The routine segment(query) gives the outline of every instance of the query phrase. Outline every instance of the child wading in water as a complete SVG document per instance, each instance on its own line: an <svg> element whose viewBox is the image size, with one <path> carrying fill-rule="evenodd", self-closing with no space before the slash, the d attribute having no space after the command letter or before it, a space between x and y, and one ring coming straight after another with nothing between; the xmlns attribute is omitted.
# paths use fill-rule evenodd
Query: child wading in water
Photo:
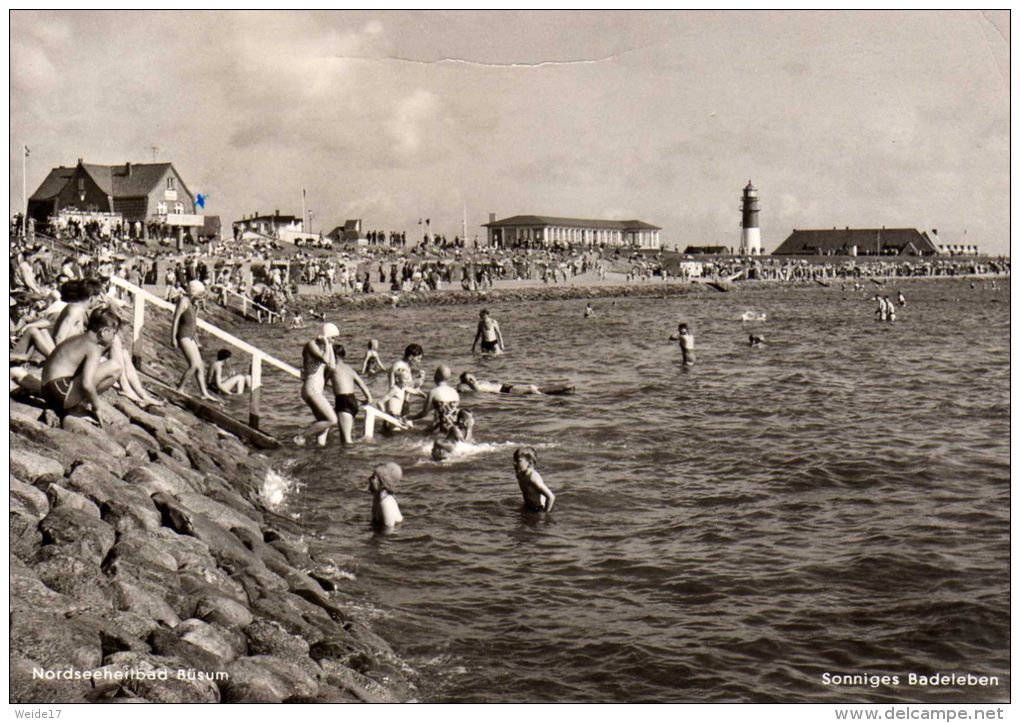
<svg viewBox="0 0 1020 723"><path fill-rule="evenodd" d="M521 447L514 452L513 458L516 477L523 496L525 508L532 511L551 511L555 502L555 496L545 483L535 466L537 462L537 454L532 447Z"/></svg>
<svg viewBox="0 0 1020 723"><path fill-rule="evenodd" d="M368 480L368 490L373 496L372 518L373 524L389 528L403 521L395 495L397 486L402 478L402 468L393 461L377 466Z"/></svg>
<svg viewBox="0 0 1020 723"><path fill-rule="evenodd" d="M377 339L371 339L368 343L368 348L364 360L361 373L364 375L373 375L379 372L386 372L387 368L383 365L378 352L379 343Z"/></svg>

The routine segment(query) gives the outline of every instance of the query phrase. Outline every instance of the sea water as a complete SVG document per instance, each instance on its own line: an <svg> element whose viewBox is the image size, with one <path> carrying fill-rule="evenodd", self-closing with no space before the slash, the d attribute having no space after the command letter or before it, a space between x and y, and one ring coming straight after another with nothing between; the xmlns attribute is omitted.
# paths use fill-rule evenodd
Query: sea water
<svg viewBox="0 0 1020 723"><path fill-rule="evenodd" d="M416 433L385 437L353 450L286 447L271 454L280 478L266 488L267 499L307 527L312 548L338 562L361 611L416 671L423 701L547 701L983 701L1009 698L1009 283L925 280L893 284L882 292L908 298L893 324L875 319L874 289L792 288L594 302L596 317L583 319L585 300L491 305L510 353L494 358L469 353L481 305L332 312L350 361L359 367L369 337L379 338L382 359L391 364L411 341L423 345L428 378L438 362L499 382L577 385L571 397L464 396L463 405L475 412L477 442L441 464L429 460L429 443ZM293 379L264 370L263 420L285 441L311 420ZM393 460L405 470L398 498L405 522L390 534L372 531L367 479L374 464ZM512 451L523 444L537 448L539 470L558 498L552 514L523 513L512 463ZM302 331L252 326L242 334L294 365L317 326ZM997 676L996 687L908 685L908 678L937 672ZM696 365L684 370L676 345L666 339L685 320L695 336ZM383 374L368 381L377 400L387 391ZM765 347L748 346L750 332L765 337ZM896 675L899 684L871 682Z"/></svg>

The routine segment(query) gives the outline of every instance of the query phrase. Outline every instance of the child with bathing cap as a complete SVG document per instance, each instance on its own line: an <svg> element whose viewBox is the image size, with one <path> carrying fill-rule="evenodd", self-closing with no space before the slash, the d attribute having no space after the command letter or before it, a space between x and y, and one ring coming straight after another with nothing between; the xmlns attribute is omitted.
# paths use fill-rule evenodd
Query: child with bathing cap
<svg viewBox="0 0 1020 723"><path fill-rule="evenodd" d="M368 490L373 496L372 520L374 524L390 528L403 521L395 495L396 489L402 477L402 469L398 464L390 462L376 466L368 481Z"/></svg>

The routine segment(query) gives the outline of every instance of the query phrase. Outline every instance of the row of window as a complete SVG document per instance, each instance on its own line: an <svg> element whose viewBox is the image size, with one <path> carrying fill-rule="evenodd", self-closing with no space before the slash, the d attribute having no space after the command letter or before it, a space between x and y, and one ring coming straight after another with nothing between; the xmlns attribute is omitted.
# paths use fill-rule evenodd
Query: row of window
<svg viewBox="0 0 1020 723"><path fill-rule="evenodd" d="M167 215L168 211L168 205L164 202L160 202L157 204L156 213L158 215ZM178 202L174 204L173 214L184 214L184 203Z"/></svg>

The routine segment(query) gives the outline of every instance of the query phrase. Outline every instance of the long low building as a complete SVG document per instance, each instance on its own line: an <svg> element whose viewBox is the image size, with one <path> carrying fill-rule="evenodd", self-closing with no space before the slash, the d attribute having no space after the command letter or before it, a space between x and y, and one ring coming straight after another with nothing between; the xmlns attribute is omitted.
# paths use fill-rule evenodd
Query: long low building
<svg viewBox="0 0 1020 723"><path fill-rule="evenodd" d="M523 246L540 248L558 243L586 245L592 247L606 245L658 249L660 245L659 233L662 228L637 220L622 221L585 219L530 215L520 215L496 221L494 215L490 215L490 222L484 225L488 231L488 243L491 247L514 248Z"/></svg>
<svg viewBox="0 0 1020 723"><path fill-rule="evenodd" d="M846 229L795 230L771 255L804 255L889 256L929 256L938 254L937 229L929 233L910 228Z"/></svg>

